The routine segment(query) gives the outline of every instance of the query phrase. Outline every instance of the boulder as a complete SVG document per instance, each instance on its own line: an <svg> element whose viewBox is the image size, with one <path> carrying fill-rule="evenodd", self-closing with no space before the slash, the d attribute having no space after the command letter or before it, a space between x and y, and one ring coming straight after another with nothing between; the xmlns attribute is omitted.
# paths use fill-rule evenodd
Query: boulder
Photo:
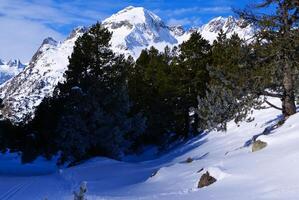
<svg viewBox="0 0 299 200"><path fill-rule="evenodd" d="M185 162L185 163L189 163L193 162L193 159L190 157L188 157Z"/></svg>
<svg viewBox="0 0 299 200"><path fill-rule="evenodd" d="M256 140L256 142L255 140L252 146L252 152L255 152L260 150L266 147L267 145L267 143L260 140Z"/></svg>
<svg viewBox="0 0 299 200"><path fill-rule="evenodd" d="M207 171L206 173L202 175L198 184L198 188L202 188L210 185L216 182L217 181L214 177L210 176L209 172Z"/></svg>

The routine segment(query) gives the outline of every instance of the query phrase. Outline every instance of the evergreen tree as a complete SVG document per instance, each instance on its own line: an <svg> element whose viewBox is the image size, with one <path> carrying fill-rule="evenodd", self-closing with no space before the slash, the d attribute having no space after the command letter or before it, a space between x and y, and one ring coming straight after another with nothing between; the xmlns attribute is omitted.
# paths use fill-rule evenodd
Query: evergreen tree
<svg viewBox="0 0 299 200"><path fill-rule="evenodd" d="M256 4L254 8L260 10L257 14L252 11L239 11L238 14L244 19L251 23L255 24L259 30L254 39L256 40L255 52L257 56L256 63L254 64L266 69L267 74L261 78L263 79L262 83L268 84L264 86L269 90L260 89L259 94L263 95L280 98L282 102L282 107L277 109L281 109L284 116L288 117L296 112L295 99L295 89L296 81L298 78L298 58L299 36L298 32L299 14L299 2L291 0L263 0L260 4ZM277 9L273 13L266 12L269 7Z"/></svg>
<svg viewBox="0 0 299 200"><path fill-rule="evenodd" d="M243 120L254 106L259 105L256 94L251 92L253 88L258 87L254 78L255 67L252 64L253 56L251 52L251 47L248 45L235 34L230 37L232 38L227 38L225 33L222 30L213 44L211 54L211 66L208 68L210 76L210 81L206 91L206 96L198 98L198 107L197 112L200 117L199 126L203 129L209 128L226 129L226 123L234 118L236 122Z"/></svg>
<svg viewBox="0 0 299 200"><path fill-rule="evenodd" d="M175 71L175 75L174 78L177 82L178 94L178 101L176 104L178 110L180 110L181 116L180 122L183 123L185 136L190 132L198 133L198 125L199 121L197 113L193 111L197 106L197 97L204 97L207 86L210 80L209 73L207 68L210 64L211 48L209 42L202 37L199 32L195 32L191 34L191 35L189 40L182 43L179 48L178 60L173 62L173 67Z"/></svg>
<svg viewBox="0 0 299 200"><path fill-rule="evenodd" d="M144 119L138 112L133 114L131 111L131 105L128 93L128 87L127 83L128 75L127 70L132 67L133 63L132 58L125 59L123 55L117 55L112 52L109 44L111 37L111 33L99 23L91 27L89 31L81 36L75 43L74 50L69 60L69 64L68 69L65 74L65 82L58 85L55 89L53 97L45 98L36 111L34 119L22 127L25 139L23 139L24 144L20 149L23 153L23 157L24 161L29 161L33 159L38 155L42 155L49 158L60 151L60 162L68 161L74 163L87 158L98 155L119 158L130 150L135 141L142 133L145 127L145 123Z"/></svg>
<svg viewBox="0 0 299 200"><path fill-rule="evenodd" d="M129 93L133 103L134 112L141 112L146 118L146 122L147 126L145 138L143 140L147 143L159 143L166 140L164 136L174 132L174 111L171 105L171 99L174 95L174 85L171 81L171 68L168 61L168 55L161 53L153 47L148 50L143 50L139 58L137 59L136 64L130 71L129 86Z"/></svg>
<svg viewBox="0 0 299 200"><path fill-rule="evenodd" d="M197 105L197 95L204 96L207 82L208 84L209 78L207 68L210 58L210 46L208 41L204 40L199 33L193 33L190 39L172 50L166 46L164 52L160 52L153 47L142 52L130 74L129 83L129 93L132 100L135 111L141 111L147 119L147 141L158 143L168 141L171 135L176 136L173 138L182 137L187 137L190 132L198 133L197 125L198 118L195 112L192 112Z"/></svg>
<svg viewBox="0 0 299 200"><path fill-rule="evenodd" d="M17 152L24 148L24 143L22 142L26 139L22 133L22 128L17 126L16 126L10 122L10 120L0 117L0 152L4 153L8 151L8 150L11 152ZM2 99L0 99L0 114L2 109L5 109L5 106Z"/></svg>
<svg viewBox="0 0 299 200"><path fill-rule="evenodd" d="M59 94L63 100L63 111L60 117L56 131L59 136L56 142L63 154L63 159L68 160L77 161L93 155L101 155L118 158L130 147L131 141L139 135L144 130L144 122L140 115L130 115L130 107L131 107L127 93L127 69L133 64L131 59L126 60L123 55L115 55L109 47L111 33L100 24L98 23L91 27L89 32L85 34L77 40L74 49L66 75L66 82L59 86Z"/></svg>

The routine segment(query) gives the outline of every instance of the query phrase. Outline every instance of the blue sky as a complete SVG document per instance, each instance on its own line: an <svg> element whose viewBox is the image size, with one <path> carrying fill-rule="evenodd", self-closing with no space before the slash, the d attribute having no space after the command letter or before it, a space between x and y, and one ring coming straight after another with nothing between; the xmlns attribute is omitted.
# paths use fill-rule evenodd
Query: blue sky
<svg viewBox="0 0 299 200"><path fill-rule="evenodd" d="M181 24L188 28L191 26L198 26L217 16L224 16L233 15L232 8L243 8L247 5L256 1L254 0L0 0L0 25L1 29L0 34L0 59L7 60L11 58L19 58L27 63L44 38L50 36L58 40L63 40L74 27L81 25L90 25L98 20L100 21L114 13L130 5L135 6L142 6L152 11L159 16L168 24Z"/></svg>

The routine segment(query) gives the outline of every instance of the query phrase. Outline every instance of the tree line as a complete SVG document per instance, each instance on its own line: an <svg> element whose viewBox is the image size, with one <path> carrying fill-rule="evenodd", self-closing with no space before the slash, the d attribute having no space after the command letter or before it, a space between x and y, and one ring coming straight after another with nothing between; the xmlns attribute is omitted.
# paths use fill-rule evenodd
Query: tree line
<svg viewBox="0 0 299 200"><path fill-rule="evenodd" d="M197 32L192 33L189 40L176 47L171 48L166 47L162 53L153 47L143 50L137 60L117 54L111 50L110 45L111 33L99 23L94 25L76 41L65 76L65 81L57 86L52 97L45 98L36 111L34 119L26 123L14 125L8 120L1 120L0 125L0 149L4 152L8 150L21 152L23 161L28 162L41 155L49 159L53 156L59 154L59 163L67 162L73 164L93 156L104 156L119 159L125 154L140 152L145 145L155 144L162 148L175 141L188 138L210 129L226 130L226 123L234 119L236 123L246 119L253 108L260 108L263 103L280 110L285 118L296 113L296 94L298 94L298 68L299 36L298 32L299 12L299 5L298 1L278 0L268 0L254 7L261 10L276 5L276 11L272 14L243 10L237 11L243 22L254 24L257 30L250 42L240 38L236 33L229 37L222 30L215 41L211 44ZM281 98L281 107L271 104L267 97Z"/></svg>

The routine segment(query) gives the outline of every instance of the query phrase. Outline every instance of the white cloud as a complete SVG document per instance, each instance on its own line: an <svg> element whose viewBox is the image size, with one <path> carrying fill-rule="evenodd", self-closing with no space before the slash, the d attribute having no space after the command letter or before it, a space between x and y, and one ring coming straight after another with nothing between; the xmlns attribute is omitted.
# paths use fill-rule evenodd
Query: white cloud
<svg viewBox="0 0 299 200"><path fill-rule="evenodd" d="M78 25L88 25L105 17L103 13L95 11L96 7L91 9L89 8L82 9L82 7L78 5L74 6L77 2L75 0L71 3L56 3L52 0L42 0L37 1L33 0L1 0L0 7L0 59L8 60L12 58L19 58L24 62L28 62L39 46L45 37L52 37L57 40L62 40L65 36L57 31L57 28L67 26L72 27ZM52 28L53 26L56 30Z"/></svg>
<svg viewBox="0 0 299 200"><path fill-rule="evenodd" d="M58 40L63 40L64 36L42 24L34 22L27 20L20 20L4 18L0 18L0 25L1 29L0 34L0 58L6 60L14 58L19 58L24 62L28 62L29 60L40 45L44 38L50 36Z"/></svg>
<svg viewBox="0 0 299 200"><path fill-rule="evenodd" d="M99 20L106 18L111 11L117 11L114 9L125 7L129 2L121 0L105 1L107 0L95 0L93 1L81 0L0 0L0 59L20 58L23 62L28 62L39 46L44 38L50 36L57 40L62 40L66 35L70 29L77 25L89 25ZM229 11L229 7L216 6L214 7L198 7L194 6L189 8L154 10L159 15L166 17L168 24L173 25L197 26L202 23L199 17L193 17L188 14L193 13L219 13ZM136 3L139 5L150 5L158 8L161 3L165 4L165 0L146 0L141 3Z"/></svg>

